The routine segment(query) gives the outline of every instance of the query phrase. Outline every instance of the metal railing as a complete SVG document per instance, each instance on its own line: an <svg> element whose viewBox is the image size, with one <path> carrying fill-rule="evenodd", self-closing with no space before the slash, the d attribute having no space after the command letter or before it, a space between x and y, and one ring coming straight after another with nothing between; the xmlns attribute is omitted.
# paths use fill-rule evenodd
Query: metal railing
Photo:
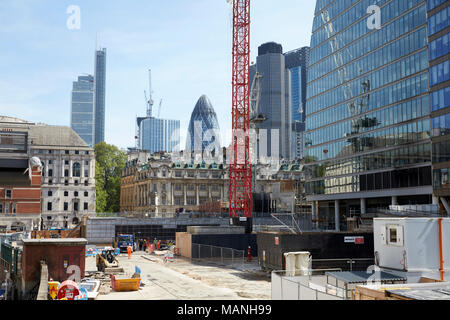
<svg viewBox="0 0 450 320"><path fill-rule="evenodd" d="M244 264L245 260L245 250L238 250L231 248L220 247L208 245L198 244L193 243L192 246L191 259L194 261L204 261L230 265L240 264Z"/></svg>
<svg viewBox="0 0 450 320"><path fill-rule="evenodd" d="M311 281L314 273L321 273L335 271L340 271L340 269L324 269L320 270L310 270L309 275L304 275L304 271L300 270L296 271L294 276L290 275L284 270L272 271L271 278L271 299L274 300L344 300L344 298L332 291L328 290L326 283L314 283Z"/></svg>
<svg viewBox="0 0 450 320"><path fill-rule="evenodd" d="M341 266L343 267L338 269L341 269L350 271L357 270L366 270L368 266L373 265L375 260L374 258L343 258L339 259L313 259L312 262L315 265L324 265L331 264ZM322 269L315 269L316 271Z"/></svg>

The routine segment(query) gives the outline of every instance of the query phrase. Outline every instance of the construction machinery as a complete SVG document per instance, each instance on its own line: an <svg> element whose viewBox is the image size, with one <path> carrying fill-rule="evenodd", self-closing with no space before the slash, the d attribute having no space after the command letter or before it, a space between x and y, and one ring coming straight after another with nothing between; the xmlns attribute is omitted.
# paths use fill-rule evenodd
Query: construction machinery
<svg viewBox="0 0 450 320"><path fill-rule="evenodd" d="M118 237L117 246L120 250L121 254L123 252L127 252L128 245L129 246L131 246L133 252L134 245L133 247L134 242L134 238L133 235L127 234L120 234Z"/></svg>
<svg viewBox="0 0 450 320"><path fill-rule="evenodd" d="M107 271L108 268L109 270L110 271L114 271L119 272L124 270L120 268L119 267L119 262L115 256L114 253L115 252L114 248L109 248L111 249L105 249L100 252L102 253L97 254L96 258L96 262L97 270L103 272Z"/></svg>
<svg viewBox="0 0 450 320"><path fill-rule="evenodd" d="M252 232L252 166L250 156L250 76L249 72L250 60L250 0L227 0L232 3L233 17L233 43L232 56L233 60L232 64L233 68L232 83L232 148L231 152L232 156L229 168L229 178L230 220L233 225L245 225L247 234Z"/></svg>

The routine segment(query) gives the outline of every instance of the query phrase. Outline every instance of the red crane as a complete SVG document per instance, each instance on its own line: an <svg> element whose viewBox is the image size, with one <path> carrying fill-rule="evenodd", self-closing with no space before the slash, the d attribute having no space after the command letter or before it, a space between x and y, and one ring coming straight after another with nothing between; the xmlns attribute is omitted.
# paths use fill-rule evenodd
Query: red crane
<svg viewBox="0 0 450 320"><path fill-rule="evenodd" d="M233 0L233 69L232 92L232 125L233 135L231 157L229 169L229 178L230 218L232 218L233 225L241 225L245 224L247 227L247 232L251 231L252 219L252 166L250 156L250 77L249 73L250 59L250 0Z"/></svg>

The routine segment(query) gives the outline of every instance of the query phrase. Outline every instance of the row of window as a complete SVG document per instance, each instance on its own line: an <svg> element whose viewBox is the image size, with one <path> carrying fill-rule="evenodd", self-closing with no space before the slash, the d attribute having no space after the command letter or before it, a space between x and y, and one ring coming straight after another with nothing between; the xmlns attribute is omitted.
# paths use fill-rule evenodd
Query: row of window
<svg viewBox="0 0 450 320"><path fill-rule="evenodd" d="M427 0L427 7L428 11L430 11L447 1L448 0Z"/></svg>
<svg viewBox="0 0 450 320"><path fill-rule="evenodd" d="M379 152L377 153L345 159L332 161L324 163L306 166L305 169L305 177L307 180L351 174L374 170L387 169L404 165L410 165L431 162L431 144L427 143L428 144L419 144L406 146L392 150Z"/></svg>
<svg viewBox="0 0 450 320"><path fill-rule="evenodd" d="M322 92L326 91L344 83L349 80L361 76L362 74L380 67L411 53L418 50L426 45L426 26L402 38L401 38L390 44L370 53L359 60L354 60L349 64L339 69L316 81L310 82L308 85L308 98L314 97Z"/></svg>
<svg viewBox="0 0 450 320"><path fill-rule="evenodd" d="M307 194L333 194L381 190L385 190L401 188L409 188L423 186L428 186L432 184L431 177L431 167L424 167L422 168L415 168L400 170L389 171L358 176L358 175L339 178L334 178L311 182L307 182L305 185L305 190Z"/></svg>
<svg viewBox="0 0 450 320"><path fill-rule="evenodd" d="M53 209L53 203L51 202L47 202L47 211L52 211ZM79 211L79 204L78 202L74 202L73 205L73 211ZM69 204L68 202L64 202L63 206L63 210L66 211L70 210L69 209ZM84 202L83 206L83 210L88 210L88 203L86 202Z"/></svg>
<svg viewBox="0 0 450 320"><path fill-rule="evenodd" d="M393 30L398 30L398 35L403 34L411 30L413 26L418 26L419 21L425 24L426 14L426 9L424 5L420 6L420 10L415 10L405 15L401 15L408 10L418 5L422 0L396 0L381 8L382 25L394 19L388 26L382 26L382 29L373 32L381 35L376 38L381 38L384 33L382 30L386 28ZM367 25L367 20L364 19L331 38L327 36L328 40L322 44L316 47L312 47L310 60L311 66L319 61L333 53L338 48L343 48L357 39L362 40L362 37L371 32ZM375 41L368 43L371 47L366 51L357 52L357 55L368 52L385 43L390 41L390 35L375 46ZM312 43L317 34L313 34ZM352 21L347 21L347 24Z"/></svg>
<svg viewBox="0 0 450 320"><path fill-rule="evenodd" d="M434 15L428 18L428 35L430 36L446 28L450 25L449 19L450 13L450 7L447 7L440 11Z"/></svg>
<svg viewBox="0 0 450 320"><path fill-rule="evenodd" d="M318 63L310 67L308 71L308 81L310 82L330 72L336 68L341 67L350 62L357 57L362 56L404 35L404 29L413 30L426 22L426 15L424 7L422 6L415 9L411 12L405 15L402 19L407 20L410 25L400 27L399 22L401 21L397 20L384 27L376 32L371 33L365 37L360 39L347 47L339 46L339 49L330 56ZM383 56L388 57L390 50L385 49ZM422 37L423 40L426 44L426 37ZM387 65L387 61L383 63Z"/></svg>
<svg viewBox="0 0 450 320"><path fill-rule="evenodd" d="M50 154L55 154L55 151L57 150L48 150L47 153ZM78 155L80 154L80 152L79 150L75 150L74 152L73 150L73 154ZM72 153L71 151L67 150L65 150L64 153L65 154L67 155ZM44 150L43 149L39 149L38 152L40 154L44 154ZM88 151L84 151L85 156L86 155L88 155L91 153Z"/></svg>
<svg viewBox="0 0 450 320"><path fill-rule="evenodd" d="M432 112L448 107L450 107L450 87L446 87L434 92L430 93L431 106L431 110Z"/></svg>
<svg viewBox="0 0 450 320"><path fill-rule="evenodd" d="M438 189L450 189L450 180L449 176L450 172L450 168L442 168L444 169L439 169L433 170L433 187L435 190Z"/></svg>
<svg viewBox="0 0 450 320"><path fill-rule="evenodd" d="M89 186L89 180L85 179L87 180L84 180L84 186ZM66 186L69 186L69 180L66 179L64 182L65 187ZM53 185L53 180L51 179L48 180L48 185ZM79 185L79 180L74 180L74 185L77 186Z"/></svg>
<svg viewBox="0 0 450 320"><path fill-rule="evenodd" d="M433 150L432 155L432 159L433 163L450 162L450 141L449 140L431 144L432 145Z"/></svg>
<svg viewBox="0 0 450 320"><path fill-rule="evenodd" d="M431 119L431 128L432 128L431 132L431 136L434 137L450 134L450 113L437 117Z"/></svg>
<svg viewBox="0 0 450 320"><path fill-rule="evenodd" d="M307 149L307 153L305 159L307 163L322 161L331 159L337 157L346 157L354 154L392 146L396 146L403 143L411 143L425 140L430 138L430 123L429 118L417 121L408 123L401 125L372 132L359 136L320 146L313 148Z"/></svg>
<svg viewBox="0 0 450 320"><path fill-rule="evenodd" d="M50 197L53 196L53 191L49 190L48 192L48 196ZM68 197L69 196L69 192L68 191L64 191L64 197ZM78 191L74 191L74 196L77 197L79 196L79 192ZM84 194L85 197L88 197L89 196L89 192L85 191Z"/></svg>
<svg viewBox="0 0 450 320"><path fill-rule="evenodd" d="M450 46L449 42L450 38L450 34L448 33L433 41L429 44L429 57L430 61L434 60L442 56L446 55L450 53Z"/></svg>
<svg viewBox="0 0 450 320"><path fill-rule="evenodd" d="M328 142L328 141L339 140L346 136L349 137L353 135L370 131L412 120L417 118L421 118L429 115L429 100L428 96L423 96L423 97L396 105L380 110L372 112L362 117L340 122L336 124L317 130L308 133L310 145L316 145Z"/></svg>
<svg viewBox="0 0 450 320"><path fill-rule="evenodd" d="M15 214L16 212L16 203L11 203L5 202L7 203L1 203L0 201L0 214L4 213L7 214Z"/></svg>
<svg viewBox="0 0 450 320"><path fill-rule="evenodd" d="M450 60L446 60L446 61L430 68L429 70L430 74L430 85L433 86L446 81L450 80Z"/></svg>
<svg viewBox="0 0 450 320"><path fill-rule="evenodd" d="M376 71L370 73L363 78L353 80L332 90L311 99L307 101L307 111L308 115L350 99L361 94L365 93L367 89L374 90L388 84L407 77L428 68L428 63L427 50L422 50L422 51L398 61ZM421 88L428 92L428 83L426 83L426 88ZM384 88L387 92L392 91L391 88ZM369 85L364 85L367 81Z"/></svg>
<svg viewBox="0 0 450 320"><path fill-rule="evenodd" d="M311 47L315 47L323 41L347 28L350 22L355 22L366 16L367 16L367 8L371 5L375 4L373 0L363 0L349 10L346 9L355 2L346 0L348 1L337 1L334 3L322 13L318 14L320 15L323 27L319 30L314 29L314 33L313 41L311 41ZM387 0L378 0L376 5L380 6L384 4ZM328 27L332 24L332 28Z"/></svg>
<svg viewBox="0 0 450 320"><path fill-rule="evenodd" d="M366 96L358 100L330 109L307 118L306 123L306 144L310 146L319 144L336 139L343 138L345 134L349 134L353 132L349 121L339 123L332 127L336 129L329 129L327 128L314 130L314 126L318 126L322 124L328 124L324 121L330 121L331 123L354 116L371 110L374 104L389 105L407 99L411 97L420 95L428 91L428 78L426 72L420 76L413 78L407 79L391 86L377 91ZM404 108L404 104L388 107L386 116L381 116L381 110L369 114L373 117L378 117L379 121L383 121L388 125L394 124L400 122L400 119L412 119L429 114L429 98L425 96L406 103ZM412 112L406 115L396 116L400 107L406 111ZM389 119L389 113L396 118ZM334 122L329 120L335 118ZM334 116L330 113L334 111ZM327 114L330 118L326 119Z"/></svg>

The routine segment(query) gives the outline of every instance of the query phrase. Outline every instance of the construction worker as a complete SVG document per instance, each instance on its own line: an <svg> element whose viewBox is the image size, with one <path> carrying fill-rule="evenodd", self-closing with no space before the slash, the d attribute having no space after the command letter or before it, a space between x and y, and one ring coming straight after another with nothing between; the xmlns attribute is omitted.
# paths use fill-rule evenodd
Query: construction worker
<svg viewBox="0 0 450 320"><path fill-rule="evenodd" d="M130 245L127 247L128 259L131 259L132 247Z"/></svg>

